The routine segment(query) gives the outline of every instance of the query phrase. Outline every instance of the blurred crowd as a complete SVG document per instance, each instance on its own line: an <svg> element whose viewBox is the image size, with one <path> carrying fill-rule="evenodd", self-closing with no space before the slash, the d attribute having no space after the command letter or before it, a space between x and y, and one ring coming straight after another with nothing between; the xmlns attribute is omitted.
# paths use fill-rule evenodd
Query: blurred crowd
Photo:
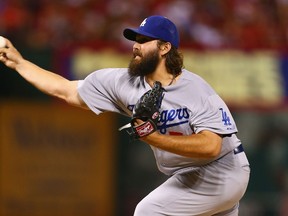
<svg viewBox="0 0 288 216"><path fill-rule="evenodd" d="M248 50L253 49L270 49L285 50L288 46L288 0L169 0L86 0L0 0L0 34L8 37L12 40L17 41L22 44L38 48L68 46L76 44L91 43L102 45L109 44L125 44L122 34L123 27L132 26L138 26L145 17L154 14L165 15L175 22L179 29L181 37L181 47L186 46L198 49L223 49L227 48Z"/></svg>

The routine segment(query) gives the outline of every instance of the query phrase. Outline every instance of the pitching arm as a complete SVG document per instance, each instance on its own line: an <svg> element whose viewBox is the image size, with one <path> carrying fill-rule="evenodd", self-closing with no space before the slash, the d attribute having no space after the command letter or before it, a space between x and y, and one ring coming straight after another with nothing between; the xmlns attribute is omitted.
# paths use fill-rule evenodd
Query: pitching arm
<svg viewBox="0 0 288 216"><path fill-rule="evenodd" d="M77 85L78 81L70 81L63 77L59 75L44 69L23 58L21 55L8 39L6 39L6 47L0 48L0 61L4 63L8 67L16 71L27 81L33 85L38 89L44 93L61 99L72 105L88 109L88 108L78 94L77 89Z"/></svg>

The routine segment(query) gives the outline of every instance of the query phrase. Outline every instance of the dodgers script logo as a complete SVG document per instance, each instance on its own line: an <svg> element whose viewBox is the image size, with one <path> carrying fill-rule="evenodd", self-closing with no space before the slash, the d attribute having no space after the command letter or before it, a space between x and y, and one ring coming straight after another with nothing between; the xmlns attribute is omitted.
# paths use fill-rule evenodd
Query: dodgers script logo
<svg viewBox="0 0 288 216"><path fill-rule="evenodd" d="M160 114L160 115L158 123L158 131L159 129L160 133L165 134L167 131L167 129L172 127L188 123L189 121L189 113L187 109L188 108L179 108L177 109L163 110ZM135 105L128 105L127 108L131 111L133 111Z"/></svg>
<svg viewBox="0 0 288 216"><path fill-rule="evenodd" d="M158 128L160 132L160 133L164 134L167 132L167 128L168 128L188 123L189 115L187 108L181 108L177 109L163 110L160 115L158 124Z"/></svg>

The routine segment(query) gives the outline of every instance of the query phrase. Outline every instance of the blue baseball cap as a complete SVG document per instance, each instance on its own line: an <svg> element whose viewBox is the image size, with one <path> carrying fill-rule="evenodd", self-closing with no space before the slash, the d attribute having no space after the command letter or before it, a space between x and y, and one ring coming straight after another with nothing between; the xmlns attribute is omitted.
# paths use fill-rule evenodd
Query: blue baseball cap
<svg viewBox="0 0 288 216"><path fill-rule="evenodd" d="M177 48L179 47L179 36L178 31L174 23L167 18L162 16L156 15L147 18L142 22L138 28L128 28L124 29L123 33L124 37L128 39L129 40L135 41L138 34L165 41L170 43Z"/></svg>

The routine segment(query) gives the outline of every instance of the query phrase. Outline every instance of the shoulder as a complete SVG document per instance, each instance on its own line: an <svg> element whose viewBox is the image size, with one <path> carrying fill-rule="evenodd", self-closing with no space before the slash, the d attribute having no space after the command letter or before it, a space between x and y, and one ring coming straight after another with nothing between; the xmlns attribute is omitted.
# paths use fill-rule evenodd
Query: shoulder
<svg viewBox="0 0 288 216"><path fill-rule="evenodd" d="M91 73L85 78L83 82L88 84L88 83L96 85L102 84L101 85L109 84L108 83L113 85L113 84L127 80L129 75L128 73L128 69L126 68L106 68L104 69L100 69L95 71Z"/></svg>
<svg viewBox="0 0 288 216"><path fill-rule="evenodd" d="M124 94L126 96L129 91L129 96L133 92L140 92L139 85L136 84L141 82L139 77L138 76L135 80L131 78L128 72L128 68L105 68L107 69L102 69L95 71L88 75L85 79L81 81L81 86L91 89L94 89L101 92L107 91L116 95L120 95Z"/></svg>
<svg viewBox="0 0 288 216"><path fill-rule="evenodd" d="M183 79L187 80L188 81L193 81L202 82L206 83L206 82L202 77L195 73L187 70L188 69L183 69L182 71L182 75Z"/></svg>
<svg viewBox="0 0 288 216"><path fill-rule="evenodd" d="M207 81L197 74L184 69L183 71L182 69L181 83L188 88L195 91L197 90L199 92L206 92L210 94L214 94L215 92L213 88Z"/></svg>

